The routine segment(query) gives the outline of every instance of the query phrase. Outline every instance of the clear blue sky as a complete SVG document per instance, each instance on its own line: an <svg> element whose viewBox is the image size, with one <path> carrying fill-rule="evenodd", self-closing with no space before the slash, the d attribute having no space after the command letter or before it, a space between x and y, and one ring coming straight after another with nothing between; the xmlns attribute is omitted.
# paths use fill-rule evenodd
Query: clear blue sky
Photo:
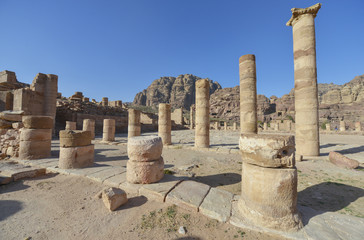
<svg viewBox="0 0 364 240"><path fill-rule="evenodd" d="M291 7L309 7L318 2L309 0L278 0L274 1L214 0L106 0L0 0L0 70L15 71L19 81L30 83L38 72L57 74L59 78L59 92L68 97L76 91L82 91L85 96L101 101L104 96L112 100L132 101L136 93L148 87L152 81L162 76L175 76L188 73L219 82L224 87L233 87L239 84L238 59L243 54L255 54L257 63L257 81L259 94L280 96L289 92L294 85L293 64L292 28L285 25L291 16ZM324 0L316 20L318 82L342 84L364 73L364 0L341 1L337 0Z"/></svg>

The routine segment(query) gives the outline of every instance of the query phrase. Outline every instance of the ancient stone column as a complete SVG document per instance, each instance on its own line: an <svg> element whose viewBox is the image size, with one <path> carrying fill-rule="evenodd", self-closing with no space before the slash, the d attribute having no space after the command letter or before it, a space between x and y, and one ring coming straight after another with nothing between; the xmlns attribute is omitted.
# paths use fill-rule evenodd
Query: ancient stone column
<svg viewBox="0 0 364 240"><path fill-rule="evenodd" d="M242 134L239 141L239 146L241 151L243 163L242 168L242 185L241 196L238 202L238 207L242 215L255 225L261 226L274 229L281 231L288 231L297 230L303 226L297 210L297 170L295 166L294 152L295 148L294 136L257 134Z"/></svg>
<svg viewBox="0 0 364 240"><path fill-rule="evenodd" d="M172 144L171 137L171 104L161 103L159 104L158 123L158 136L162 138L162 141L164 145L170 145Z"/></svg>
<svg viewBox="0 0 364 240"><path fill-rule="evenodd" d="M355 122L355 131L360 132L361 130L361 122Z"/></svg>
<svg viewBox="0 0 364 240"><path fill-rule="evenodd" d="M140 111L135 109L129 109L128 112L128 138L136 136L140 136L141 134L140 114Z"/></svg>
<svg viewBox="0 0 364 240"><path fill-rule="evenodd" d="M102 100L102 106L108 106L108 98L107 97L103 97Z"/></svg>
<svg viewBox="0 0 364 240"><path fill-rule="evenodd" d="M23 116L22 121L24 126L21 130L20 136L19 155L19 159L30 159L28 160L46 158L51 156L51 145L53 122L53 118L48 116Z"/></svg>
<svg viewBox="0 0 364 240"><path fill-rule="evenodd" d="M76 130L76 122L68 121L66 121L66 125L65 130Z"/></svg>
<svg viewBox="0 0 364 240"><path fill-rule="evenodd" d="M103 138L102 140L107 142L111 141L115 141L115 120L113 119L104 119L103 126Z"/></svg>
<svg viewBox="0 0 364 240"><path fill-rule="evenodd" d="M264 122L263 125L263 129L265 132L268 128L268 126L267 122Z"/></svg>
<svg viewBox="0 0 364 240"><path fill-rule="evenodd" d="M162 139L160 137L152 136L138 136L134 137L130 137L128 140L127 150L129 159L127 162L127 169L126 178L129 183L140 184L147 184L157 182L163 178L164 174L164 161L161 156L163 147Z"/></svg>
<svg viewBox="0 0 364 240"><path fill-rule="evenodd" d="M326 131L329 132L331 131L331 124L330 123L326 123Z"/></svg>
<svg viewBox="0 0 364 240"><path fill-rule="evenodd" d="M255 55L250 54L244 55L240 57L239 62L240 84L240 133L257 133L257 103L256 80L256 72Z"/></svg>
<svg viewBox="0 0 364 240"><path fill-rule="evenodd" d="M83 122L83 131L90 131L91 133L91 139L95 139L95 120L91 119L84 119Z"/></svg>
<svg viewBox="0 0 364 240"><path fill-rule="evenodd" d="M59 168L64 169L82 168L93 165L94 161L94 146L91 142L92 138L90 131L72 130L63 130L59 132L60 140Z"/></svg>
<svg viewBox="0 0 364 240"><path fill-rule="evenodd" d="M345 121L340 121L340 131L342 132L346 131L346 126Z"/></svg>
<svg viewBox="0 0 364 240"><path fill-rule="evenodd" d="M279 122L276 122L275 125L274 131L275 129L275 131L279 131L280 129Z"/></svg>
<svg viewBox="0 0 364 240"><path fill-rule="evenodd" d="M195 115L194 117L195 106L193 105L191 105L190 110L190 129L193 129L195 124L194 125L195 120L194 122Z"/></svg>
<svg viewBox="0 0 364 240"><path fill-rule="evenodd" d="M316 62L315 21L314 20L317 13L321 6L319 3L305 9L297 8L292 8L292 18L287 22L286 26L292 26L293 32L294 69L295 89L295 126L296 148L297 160L300 161L303 156L319 156L319 126L318 103L317 75Z"/></svg>
<svg viewBox="0 0 364 240"><path fill-rule="evenodd" d="M214 124L214 126L215 130L219 130L219 123L217 120Z"/></svg>
<svg viewBox="0 0 364 240"><path fill-rule="evenodd" d="M237 125L235 121L233 124L233 130L236 131L237 129Z"/></svg>
<svg viewBox="0 0 364 240"><path fill-rule="evenodd" d="M196 119L195 142L195 147L200 148L209 148L209 130L210 126L209 113L209 81L206 79L201 79L195 82L196 88Z"/></svg>
<svg viewBox="0 0 364 240"><path fill-rule="evenodd" d="M292 127L292 122L291 121L287 121L286 123L287 131L291 131Z"/></svg>
<svg viewBox="0 0 364 240"><path fill-rule="evenodd" d="M227 122L224 122L224 129L226 132L227 128Z"/></svg>

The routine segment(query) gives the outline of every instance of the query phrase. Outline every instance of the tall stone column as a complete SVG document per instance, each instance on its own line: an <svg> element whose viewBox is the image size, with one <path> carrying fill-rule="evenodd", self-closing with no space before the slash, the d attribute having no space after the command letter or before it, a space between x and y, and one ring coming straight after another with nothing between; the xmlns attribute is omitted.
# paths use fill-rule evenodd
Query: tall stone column
<svg viewBox="0 0 364 240"><path fill-rule="evenodd" d="M224 122L224 129L226 132L227 128L227 122Z"/></svg>
<svg viewBox="0 0 364 240"><path fill-rule="evenodd" d="M236 131L237 130L237 126L236 122L233 122L233 130Z"/></svg>
<svg viewBox="0 0 364 240"><path fill-rule="evenodd" d="M171 104L161 103L159 104L158 123L158 136L162 138L162 141L163 145L170 145L172 144L171 137Z"/></svg>
<svg viewBox="0 0 364 240"><path fill-rule="evenodd" d="M263 129L265 132L268 128L268 126L267 122L264 122L263 125Z"/></svg>
<svg viewBox="0 0 364 240"><path fill-rule="evenodd" d="M361 130L361 122L357 121L359 122L355 122L355 131L360 132Z"/></svg>
<svg viewBox="0 0 364 240"><path fill-rule="evenodd" d="M240 84L240 132L244 134L245 133L257 133L257 113L256 109L257 103L256 78L256 72L255 55L248 54L240 57L239 62Z"/></svg>
<svg viewBox="0 0 364 240"><path fill-rule="evenodd" d="M83 131L90 131L91 133L91 139L95 139L95 120L91 119L84 119L83 122Z"/></svg>
<svg viewBox="0 0 364 240"><path fill-rule="evenodd" d="M326 131L329 132L331 131L331 124L330 123L326 123Z"/></svg>
<svg viewBox="0 0 364 240"><path fill-rule="evenodd" d="M341 120L343 121L340 121L340 131L344 132L345 130L346 132L346 126L345 121Z"/></svg>
<svg viewBox="0 0 364 240"><path fill-rule="evenodd" d="M215 130L219 130L219 123L217 120L214 124L214 126Z"/></svg>
<svg viewBox="0 0 364 240"><path fill-rule="evenodd" d="M113 119L104 119L103 126L103 141L115 141L115 120Z"/></svg>
<svg viewBox="0 0 364 240"><path fill-rule="evenodd" d="M194 117L195 113L195 106L193 105L191 105L190 110L190 129L193 129L194 127L195 120L194 122L195 115Z"/></svg>
<svg viewBox="0 0 364 240"><path fill-rule="evenodd" d="M206 79L201 79L195 82L196 88L196 119L195 142L195 147L200 148L209 148L209 129L210 125L209 114L209 81Z"/></svg>
<svg viewBox="0 0 364 240"><path fill-rule="evenodd" d="M128 138L136 136L140 136L141 134L140 114L140 111L135 109L129 109L128 112Z"/></svg>
<svg viewBox="0 0 364 240"><path fill-rule="evenodd" d="M300 161L303 156L319 156L319 126L318 103L317 75L316 62L315 26L314 19L322 4L317 4L304 9L298 8L292 8L292 18L287 22L286 26L292 26L293 32L294 69L295 89L295 123L296 151L296 160Z"/></svg>

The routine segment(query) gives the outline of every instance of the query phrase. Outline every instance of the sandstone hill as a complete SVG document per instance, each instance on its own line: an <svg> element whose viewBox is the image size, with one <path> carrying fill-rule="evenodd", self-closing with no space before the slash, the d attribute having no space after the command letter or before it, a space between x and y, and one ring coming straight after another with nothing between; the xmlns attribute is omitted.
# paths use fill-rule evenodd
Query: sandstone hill
<svg viewBox="0 0 364 240"><path fill-rule="evenodd" d="M156 106L160 103L170 103L173 108L177 108L182 107L188 110L192 104L195 104L195 82L202 78L189 74L184 74L177 77L161 77L160 79L154 80L150 86L146 89L136 95L133 102L134 105L151 106ZM219 83L209 80L210 84L210 94L214 93L218 89L222 89Z"/></svg>

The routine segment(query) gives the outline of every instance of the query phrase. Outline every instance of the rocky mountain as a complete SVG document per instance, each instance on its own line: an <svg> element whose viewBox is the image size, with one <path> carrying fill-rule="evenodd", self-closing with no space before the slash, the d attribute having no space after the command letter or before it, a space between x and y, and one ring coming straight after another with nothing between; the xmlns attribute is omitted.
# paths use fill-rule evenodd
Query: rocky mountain
<svg viewBox="0 0 364 240"><path fill-rule="evenodd" d="M177 77L161 77L160 79L154 80L150 86L137 94L136 95L133 102L134 105L152 106L156 106L160 103L170 103L172 107L177 108L182 107L188 110L192 104L195 104L195 82L202 78L189 74L184 74ZM222 89L219 83L209 80L210 84L210 95L218 89Z"/></svg>

